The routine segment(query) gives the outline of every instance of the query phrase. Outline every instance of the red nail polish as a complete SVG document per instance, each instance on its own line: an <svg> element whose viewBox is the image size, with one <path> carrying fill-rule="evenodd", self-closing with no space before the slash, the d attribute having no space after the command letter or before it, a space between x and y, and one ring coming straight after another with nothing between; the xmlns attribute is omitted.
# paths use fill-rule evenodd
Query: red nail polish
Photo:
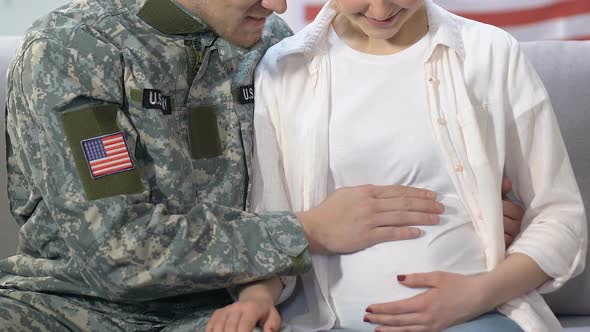
<svg viewBox="0 0 590 332"><path fill-rule="evenodd" d="M363 321L369 323L370 322L368 318L366 316L365 318L364 316Z"/></svg>
<svg viewBox="0 0 590 332"><path fill-rule="evenodd" d="M368 307L364 310L369 313L373 313L372 309Z"/></svg>
<svg viewBox="0 0 590 332"><path fill-rule="evenodd" d="M399 275L398 274L397 279L399 282L403 282L406 278L406 276L404 275Z"/></svg>

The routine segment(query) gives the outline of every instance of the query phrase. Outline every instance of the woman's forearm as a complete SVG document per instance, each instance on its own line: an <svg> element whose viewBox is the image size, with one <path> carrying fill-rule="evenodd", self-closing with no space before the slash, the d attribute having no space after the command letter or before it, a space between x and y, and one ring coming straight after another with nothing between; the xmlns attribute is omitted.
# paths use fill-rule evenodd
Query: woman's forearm
<svg viewBox="0 0 590 332"><path fill-rule="evenodd" d="M537 264L533 259L526 255L518 253L516 253L509 256L492 271L478 276L483 295L482 300L484 301L483 305L490 310L499 306L511 300L527 293L539 287L550 278Z"/></svg>

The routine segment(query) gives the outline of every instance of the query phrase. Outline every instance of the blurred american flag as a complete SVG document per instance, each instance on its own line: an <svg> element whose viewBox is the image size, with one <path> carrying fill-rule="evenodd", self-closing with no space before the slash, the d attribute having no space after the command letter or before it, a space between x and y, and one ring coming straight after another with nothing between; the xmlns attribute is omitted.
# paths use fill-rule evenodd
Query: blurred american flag
<svg viewBox="0 0 590 332"><path fill-rule="evenodd" d="M459 15L500 27L508 31L521 41L532 40L590 40L590 0L433 0L444 8ZM300 0L299 4L289 3L292 14L287 18L296 31L314 19L326 0ZM293 10L292 6L301 6Z"/></svg>

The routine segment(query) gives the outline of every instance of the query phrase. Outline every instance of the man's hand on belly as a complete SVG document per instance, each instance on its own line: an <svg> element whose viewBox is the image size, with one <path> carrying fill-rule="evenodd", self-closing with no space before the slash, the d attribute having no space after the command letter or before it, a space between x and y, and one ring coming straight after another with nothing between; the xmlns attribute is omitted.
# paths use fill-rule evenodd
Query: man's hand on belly
<svg viewBox="0 0 590 332"><path fill-rule="evenodd" d="M402 186L381 186L368 185L338 189L317 207L297 214L302 224L312 252L332 254L339 254L355 252L383 242L412 239L421 236L421 230L411 226L427 225L436 225L441 221L439 216L444 210L444 206L436 201L436 194L428 190Z"/></svg>
<svg viewBox="0 0 590 332"><path fill-rule="evenodd" d="M511 200L508 195L512 190L512 182L506 177L503 178L502 185L503 215L504 235L506 247L510 246L521 230L522 219L524 215L524 211L521 206Z"/></svg>

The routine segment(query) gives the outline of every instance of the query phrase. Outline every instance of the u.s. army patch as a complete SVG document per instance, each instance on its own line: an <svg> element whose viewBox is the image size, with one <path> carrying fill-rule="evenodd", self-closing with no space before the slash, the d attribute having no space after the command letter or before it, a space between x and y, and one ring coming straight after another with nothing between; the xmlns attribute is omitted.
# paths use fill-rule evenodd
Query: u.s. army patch
<svg viewBox="0 0 590 332"><path fill-rule="evenodd" d="M255 98L254 89L254 85L246 85L248 86L243 86L239 88L238 93L239 102L244 105L246 104L250 104L254 103Z"/></svg>
<svg viewBox="0 0 590 332"><path fill-rule="evenodd" d="M172 113L172 106L171 97L163 95L162 91L151 89L143 89L142 107L149 109L160 109L163 113L168 115Z"/></svg>

